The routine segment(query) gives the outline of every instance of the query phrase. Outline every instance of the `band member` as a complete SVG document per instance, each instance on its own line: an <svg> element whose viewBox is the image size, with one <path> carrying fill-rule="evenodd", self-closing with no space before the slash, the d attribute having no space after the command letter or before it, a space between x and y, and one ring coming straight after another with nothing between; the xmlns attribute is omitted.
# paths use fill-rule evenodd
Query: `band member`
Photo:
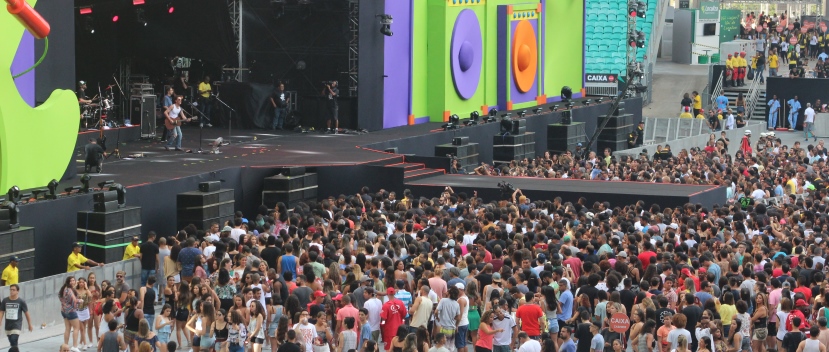
<svg viewBox="0 0 829 352"><path fill-rule="evenodd" d="M337 81L333 81L325 84L325 87L322 92L322 95L327 96L327 108L330 115L327 121L327 132L331 132L336 134L338 130L338 104L337 100L339 93L339 91L337 87L338 83ZM331 128L331 124L333 119L334 123L334 128L332 132Z"/></svg>
<svg viewBox="0 0 829 352"><path fill-rule="evenodd" d="M97 144L96 140L91 137L88 141L89 143L84 147L85 155L85 159L84 163L85 169L85 173L90 173L93 166L96 168L96 172L99 173L101 172L103 156L105 155L105 151L101 146Z"/></svg>
<svg viewBox="0 0 829 352"><path fill-rule="evenodd" d="M162 104L164 110L166 111L173 103L174 95L174 91L173 87L169 87L166 93L163 97ZM166 128L165 128L162 133L162 140L167 140L168 133L168 129Z"/></svg>
<svg viewBox="0 0 829 352"><path fill-rule="evenodd" d="M211 128L212 126L210 119L211 111L210 98L212 93L212 89L209 76L205 76L202 82L198 86L200 110L203 112L205 121L201 124Z"/></svg>
<svg viewBox="0 0 829 352"><path fill-rule="evenodd" d="M283 128L284 121L287 115L287 109L290 99L285 92L285 88L284 84L280 82L276 90L275 89L270 98L271 103L275 109L275 117L272 123L271 129L278 129L282 130Z"/></svg>
<svg viewBox="0 0 829 352"><path fill-rule="evenodd" d="M179 95L175 99L174 103L167 108L164 113L165 117L165 126L168 130L169 140L165 147L165 150L169 151L171 146L172 148L175 143L175 151L181 151L182 134L180 126L182 122L187 122L192 121L193 117L187 118L184 111L181 107L183 97Z"/></svg>
<svg viewBox="0 0 829 352"><path fill-rule="evenodd" d="M87 86L85 81L79 81L78 84L78 89L76 92L76 94L78 98L79 103L83 106L90 105L88 104L92 104L95 102L93 100L88 98L85 93Z"/></svg>

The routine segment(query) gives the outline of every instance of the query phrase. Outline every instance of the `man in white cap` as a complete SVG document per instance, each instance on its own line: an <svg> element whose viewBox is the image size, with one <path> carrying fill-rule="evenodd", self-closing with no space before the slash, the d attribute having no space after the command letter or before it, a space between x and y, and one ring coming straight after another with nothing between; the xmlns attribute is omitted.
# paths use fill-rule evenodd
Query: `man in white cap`
<svg viewBox="0 0 829 352"><path fill-rule="evenodd" d="M459 296L457 301L460 307L461 316L455 336L455 347L457 348L457 352L466 352L467 335L469 326L469 321L468 317L469 309L469 301L467 296L465 293L465 287L464 283L457 283L454 285L459 291Z"/></svg>

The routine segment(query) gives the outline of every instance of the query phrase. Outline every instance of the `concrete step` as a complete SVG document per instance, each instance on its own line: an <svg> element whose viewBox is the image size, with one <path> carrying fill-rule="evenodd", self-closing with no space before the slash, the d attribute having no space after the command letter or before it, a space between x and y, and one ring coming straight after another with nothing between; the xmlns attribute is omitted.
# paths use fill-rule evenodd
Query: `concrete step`
<svg viewBox="0 0 829 352"><path fill-rule="evenodd" d="M446 174L444 170L428 169L424 168L422 169L412 170L408 170L404 172L404 182L409 182L426 178L434 176Z"/></svg>

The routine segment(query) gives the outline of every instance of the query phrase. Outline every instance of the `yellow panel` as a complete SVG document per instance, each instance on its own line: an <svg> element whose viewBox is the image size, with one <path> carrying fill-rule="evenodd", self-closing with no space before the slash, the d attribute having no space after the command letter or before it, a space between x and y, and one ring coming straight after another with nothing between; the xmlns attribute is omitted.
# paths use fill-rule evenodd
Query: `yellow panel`
<svg viewBox="0 0 829 352"><path fill-rule="evenodd" d="M446 0L448 6L458 7L479 6L484 5L486 4L486 0Z"/></svg>

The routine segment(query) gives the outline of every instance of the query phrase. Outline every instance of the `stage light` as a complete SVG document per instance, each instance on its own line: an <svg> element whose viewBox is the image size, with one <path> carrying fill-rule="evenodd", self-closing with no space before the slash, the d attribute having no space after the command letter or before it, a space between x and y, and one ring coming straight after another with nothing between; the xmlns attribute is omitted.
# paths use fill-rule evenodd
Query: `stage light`
<svg viewBox="0 0 829 352"><path fill-rule="evenodd" d="M2 203L2 209L7 209L9 212L9 220L10 228L19 228L20 224L19 223L19 210L15 202L7 201Z"/></svg>
<svg viewBox="0 0 829 352"><path fill-rule="evenodd" d="M636 34L637 35L636 40L636 46L639 48L644 48L645 46L645 33L641 31L637 31Z"/></svg>
<svg viewBox="0 0 829 352"><path fill-rule="evenodd" d="M92 14L92 7L83 7L79 9L79 13L82 15Z"/></svg>
<svg viewBox="0 0 829 352"><path fill-rule="evenodd" d="M477 125L479 122L480 114L476 111L470 112L469 119L463 123L467 126Z"/></svg>
<svg viewBox="0 0 829 352"><path fill-rule="evenodd" d="M81 178L80 180L82 184L81 192L85 193L89 193L90 189L90 185L91 177L89 174L84 174Z"/></svg>
<svg viewBox="0 0 829 352"><path fill-rule="evenodd" d="M94 24L94 18L92 17L86 17L84 20L84 30L89 33L93 34L95 33Z"/></svg>
<svg viewBox="0 0 829 352"><path fill-rule="evenodd" d="M540 107L536 107L533 111L536 115L541 113L544 110Z"/></svg>
<svg viewBox="0 0 829 352"><path fill-rule="evenodd" d="M571 101L568 101L565 105L565 106L567 109L571 109L575 104Z"/></svg>
<svg viewBox="0 0 829 352"><path fill-rule="evenodd" d="M456 114L452 114L449 118L449 122L457 126L458 125L460 124L460 119L458 115Z"/></svg>
<svg viewBox="0 0 829 352"><path fill-rule="evenodd" d="M112 20L112 22L118 22L119 18L119 16L117 15L113 15Z"/></svg>
<svg viewBox="0 0 829 352"><path fill-rule="evenodd" d="M20 190L18 186L14 185L8 190L7 195L7 200L11 202L16 204L20 199Z"/></svg>
<svg viewBox="0 0 829 352"><path fill-rule="evenodd" d="M645 3L641 1L637 1L636 6L636 15L641 18L645 18L646 16L646 8Z"/></svg>
<svg viewBox="0 0 829 352"><path fill-rule="evenodd" d="M601 98L596 98L595 101L596 104L601 104L604 100L604 98L600 97Z"/></svg>
<svg viewBox="0 0 829 352"><path fill-rule="evenodd" d="M173 7L172 3L168 3L167 6L167 11L169 14L173 14L175 10L174 5Z"/></svg>
<svg viewBox="0 0 829 352"><path fill-rule="evenodd" d="M552 112L558 109L559 107L559 105L558 104L554 104L548 107L548 109Z"/></svg>
<svg viewBox="0 0 829 352"><path fill-rule="evenodd" d="M591 100L590 99L586 99L582 101L582 104L585 106L589 106L591 102Z"/></svg>
<svg viewBox="0 0 829 352"><path fill-rule="evenodd" d="M628 41L628 45L632 47L636 47L637 45L637 37L633 31L631 31L630 33L629 31Z"/></svg>
<svg viewBox="0 0 829 352"><path fill-rule="evenodd" d="M56 199L57 197L57 192L58 182L56 179L52 179L47 185L48 191L49 189L49 193L46 197L46 199Z"/></svg>
<svg viewBox="0 0 829 352"><path fill-rule="evenodd" d="M145 2L145 0L133 0L133 5L137 6L138 5L143 5Z"/></svg>
<svg viewBox="0 0 829 352"><path fill-rule="evenodd" d="M561 99L565 101L570 101L568 100L572 99L572 94L573 94L572 90L569 86L565 86L561 88Z"/></svg>
<svg viewBox="0 0 829 352"><path fill-rule="evenodd" d="M630 1L628 4L628 13L630 17L636 17L637 15L637 3L634 1Z"/></svg>
<svg viewBox="0 0 829 352"><path fill-rule="evenodd" d="M521 110L523 111L518 112L518 114L520 118L524 118L525 117L527 112L526 110Z"/></svg>
<svg viewBox="0 0 829 352"><path fill-rule="evenodd" d="M507 116L505 115L504 114L500 123L500 133L503 134L508 133L512 131L512 120Z"/></svg>
<svg viewBox="0 0 829 352"><path fill-rule="evenodd" d="M114 184L109 185L108 191L116 191L118 196L118 208L122 208L126 206L126 202L125 198L126 190L124 186L120 184L116 183L112 183Z"/></svg>
<svg viewBox="0 0 829 352"><path fill-rule="evenodd" d="M114 184L116 182L113 180L107 180L98 183L99 188L102 189L107 186Z"/></svg>
<svg viewBox="0 0 829 352"><path fill-rule="evenodd" d="M393 32L391 30L391 25L393 22L393 18L391 15L387 14L381 14L383 15L378 15L376 16L380 18L381 27L380 31L383 35L388 36L393 36Z"/></svg>

